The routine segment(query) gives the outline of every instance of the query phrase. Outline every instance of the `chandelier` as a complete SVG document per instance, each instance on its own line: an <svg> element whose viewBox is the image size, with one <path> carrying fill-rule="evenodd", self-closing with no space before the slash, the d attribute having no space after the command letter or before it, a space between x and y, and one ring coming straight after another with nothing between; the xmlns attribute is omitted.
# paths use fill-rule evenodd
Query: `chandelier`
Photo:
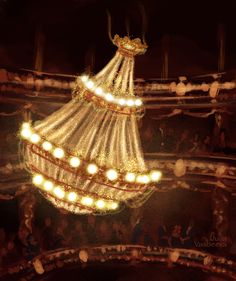
<svg viewBox="0 0 236 281"><path fill-rule="evenodd" d="M126 204L131 207L137 207L143 204L154 191L155 185L161 178L161 172L156 170L148 171L144 161L137 124L137 118L141 117L143 112L143 105L142 100L134 95L134 56L145 53L147 46L137 38L132 40L128 37L121 38L116 34L112 42L118 47L116 54L106 66L96 75L92 77L84 75L77 78L72 94L72 100L43 120L34 124L30 122L22 124L21 136L24 141L24 148L23 153L26 166L32 175L32 181L35 187L50 201L56 206L75 213L92 213L99 214L117 212Z"/></svg>

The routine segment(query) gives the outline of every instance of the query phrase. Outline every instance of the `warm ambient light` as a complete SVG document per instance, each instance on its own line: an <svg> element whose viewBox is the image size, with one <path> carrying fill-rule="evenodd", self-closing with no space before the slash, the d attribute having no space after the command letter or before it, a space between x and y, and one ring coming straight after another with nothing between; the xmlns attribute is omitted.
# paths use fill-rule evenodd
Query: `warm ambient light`
<svg viewBox="0 0 236 281"><path fill-rule="evenodd" d="M77 157L71 157L70 160L70 165L75 168L78 167L79 167L79 166L81 162L79 158Z"/></svg>
<svg viewBox="0 0 236 281"><path fill-rule="evenodd" d="M150 182L150 179L148 175L138 175L136 179L137 182L142 184L146 184Z"/></svg>
<svg viewBox="0 0 236 281"><path fill-rule="evenodd" d="M44 142L43 142L42 146L44 150L49 151L52 149L52 144L50 142L46 141Z"/></svg>
<svg viewBox="0 0 236 281"><path fill-rule="evenodd" d="M111 169L107 171L106 174L107 178L112 181L116 180L118 177L118 173L115 171L117 170Z"/></svg>
<svg viewBox="0 0 236 281"><path fill-rule="evenodd" d="M114 202L112 203L111 203L110 207L112 207L110 208L114 210L118 208L118 203Z"/></svg>
<svg viewBox="0 0 236 281"><path fill-rule="evenodd" d="M141 99L137 99L136 101L135 99L135 105L137 106L141 106L142 104L142 100Z"/></svg>
<svg viewBox="0 0 236 281"><path fill-rule="evenodd" d="M159 171L152 171L150 174L151 180L155 182L158 182L160 179L162 175L163 174Z"/></svg>
<svg viewBox="0 0 236 281"><path fill-rule="evenodd" d="M76 200L77 198L77 194L74 192L70 192L68 195L68 200L72 202Z"/></svg>
<svg viewBox="0 0 236 281"><path fill-rule="evenodd" d="M81 201L82 204L89 206L93 204L93 199L89 197L83 197Z"/></svg>
<svg viewBox="0 0 236 281"><path fill-rule="evenodd" d="M105 99L108 101L113 101L114 99L113 95L109 93L108 92L105 96Z"/></svg>
<svg viewBox="0 0 236 281"><path fill-rule="evenodd" d="M34 175L33 178L33 182L35 185L39 185L42 184L42 183L44 179L42 175L36 174L38 175Z"/></svg>
<svg viewBox="0 0 236 281"><path fill-rule="evenodd" d="M24 138L28 139L31 135L31 130L28 128L23 128L21 132L21 136Z"/></svg>
<svg viewBox="0 0 236 281"><path fill-rule="evenodd" d="M31 142L36 144L37 143L40 141L40 136L39 135L34 133L34 134L31 135L30 140Z"/></svg>
<svg viewBox="0 0 236 281"><path fill-rule="evenodd" d="M25 122L22 124L22 128L25 129L30 129L30 123L29 122Z"/></svg>
<svg viewBox="0 0 236 281"><path fill-rule="evenodd" d="M53 183L49 181L45 181L43 187L44 185L44 189L47 191L49 191L53 189Z"/></svg>
<svg viewBox="0 0 236 281"><path fill-rule="evenodd" d="M126 103L125 99L122 99L122 98L118 100L119 105L123 106L123 105L127 104Z"/></svg>
<svg viewBox="0 0 236 281"><path fill-rule="evenodd" d="M131 106L135 106L133 105L135 104L133 100L129 99L127 102L127 105L131 107Z"/></svg>
<svg viewBox="0 0 236 281"><path fill-rule="evenodd" d="M90 80L86 82L86 84L87 88L92 89L94 85L94 82Z"/></svg>
<svg viewBox="0 0 236 281"><path fill-rule="evenodd" d="M87 168L87 170L89 174L93 174L97 173L98 169L98 167L94 164L89 164Z"/></svg>
<svg viewBox="0 0 236 281"><path fill-rule="evenodd" d="M99 96L100 96L104 93L103 92L102 88L98 87L95 89L95 94Z"/></svg>
<svg viewBox="0 0 236 281"><path fill-rule="evenodd" d="M65 192L58 186L56 187L55 187L53 191L56 196L61 199L64 198L65 194Z"/></svg>
<svg viewBox="0 0 236 281"><path fill-rule="evenodd" d="M96 206L100 209L104 208L105 206L105 202L103 200L99 200L96 202Z"/></svg>
<svg viewBox="0 0 236 281"><path fill-rule="evenodd" d="M85 82L88 80L88 76L84 75L82 77L81 75L81 79L84 83Z"/></svg>
<svg viewBox="0 0 236 281"><path fill-rule="evenodd" d="M59 159L64 157L64 152L61 148L57 148L53 151L53 155L57 158L59 158Z"/></svg>
<svg viewBox="0 0 236 281"><path fill-rule="evenodd" d="M133 173L127 173L125 177L125 180L128 182L134 182L135 180L135 174Z"/></svg>

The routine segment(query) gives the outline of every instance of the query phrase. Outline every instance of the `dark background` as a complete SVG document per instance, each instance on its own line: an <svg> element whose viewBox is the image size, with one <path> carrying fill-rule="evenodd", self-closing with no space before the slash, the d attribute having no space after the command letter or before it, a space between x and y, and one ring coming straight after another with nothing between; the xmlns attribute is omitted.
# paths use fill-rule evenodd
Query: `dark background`
<svg viewBox="0 0 236 281"><path fill-rule="evenodd" d="M142 30L146 29L146 40L149 47L147 54L138 58L136 75L140 76L157 77L161 76L162 54L162 44L164 36L169 35L169 75L173 76L186 74L193 75L201 74L218 70L218 24L223 24L226 39L225 41L226 51L225 70L236 69L236 1L232 0L219 1L201 0L196 1L144 0L140 1L128 0L113 1L108 0L0 0L0 65L9 67L34 69L34 46L36 30L41 29L45 37L43 70L51 72L72 73L80 73L90 64L94 72L98 71L112 56L115 50L109 39L107 29L107 19L106 10L109 10L112 18L112 34L126 35L126 23L128 18L130 29L130 36L135 37L142 37ZM141 5L145 9L146 22L142 20Z"/></svg>

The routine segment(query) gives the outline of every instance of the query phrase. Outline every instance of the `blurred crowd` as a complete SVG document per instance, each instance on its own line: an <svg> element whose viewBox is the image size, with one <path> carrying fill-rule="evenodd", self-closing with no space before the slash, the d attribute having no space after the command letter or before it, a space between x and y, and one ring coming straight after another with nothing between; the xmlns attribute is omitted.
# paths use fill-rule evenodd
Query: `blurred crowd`
<svg viewBox="0 0 236 281"><path fill-rule="evenodd" d="M195 131L188 129L184 129L179 132L174 128L165 124L166 123L161 123L159 129L158 127L155 131L154 126L147 126L141 135L143 146L145 152L150 152L175 153L180 154L184 153L197 154L208 154L212 153L231 154L236 154L236 142L234 143L229 139L229 135L226 129L220 129L216 137L210 131L209 134L205 134Z"/></svg>
<svg viewBox="0 0 236 281"><path fill-rule="evenodd" d="M0 227L0 265L4 267L20 260L30 260L39 254L45 251L53 250L66 247L77 247L103 245L132 244L138 245L168 247L203 250L206 250L197 244L196 241L200 241L207 233L201 233L201 229L196 227L192 219L188 224L172 223L166 224L163 219L159 219L159 221L151 223L141 217L136 218L135 220L131 218L127 221L106 217L99 217L91 215L72 219L65 214L56 219L47 215L42 222L33 229L33 233L28 235L25 241L20 240L21 233L6 233L5 229ZM206 249L211 250L217 251L217 247L214 249Z"/></svg>

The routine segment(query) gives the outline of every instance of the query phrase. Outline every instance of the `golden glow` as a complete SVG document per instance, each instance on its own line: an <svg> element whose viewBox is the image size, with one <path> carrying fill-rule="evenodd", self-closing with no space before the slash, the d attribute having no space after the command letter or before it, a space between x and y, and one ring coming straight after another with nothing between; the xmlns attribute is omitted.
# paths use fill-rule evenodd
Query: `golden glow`
<svg viewBox="0 0 236 281"><path fill-rule="evenodd" d="M131 107L132 106L134 106L134 101L130 99L127 101L127 105Z"/></svg>
<svg viewBox="0 0 236 281"><path fill-rule="evenodd" d="M161 179L162 175L163 174L159 171L153 171L150 173L150 177L152 181L157 182Z"/></svg>
<svg viewBox="0 0 236 281"><path fill-rule="evenodd" d="M65 193L62 189L62 188L58 186L56 187L55 187L53 191L56 196L61 199L64 198L65 194Z"/></svg>
<svg viewBox="0 0 236 281"><path fill-rule="evenodd" d="M67 197L69 201L74 202L77 198L77 194L74 192L70 192Z"/></svg>
<svg viewBox="0 0 236 281"><path fill-rule="evenodd" d="M98 87L95 89L95 94L99 96L100 96L104 93L103 92L102 88Z"/></svg>
<svg viewBox="0 0 236 281"><path fill-rule="evenodd" d="M87 168L88 173L91 174L96 174L98 170L98 167L94 164L89 164Z"/></svg>
<svg viewBox="0 0 236 281"><path fill-rule="evenodd" d="M125 177L125 180L128 182L134 182L135 181L135 177L136 177L134 173L127 173Z"/></svg>
<svg viewBox="0 0 236 281"><path fill-rule="evenodd" d="M45 190L50 191L53 189L53 183L50 181L45 181L43 185Z"/></svg>
<svg viewBox="0 0 236 281"><path fill-rule="evenodd" d="M89 80L85 83L87 87L87 88L92 89L94 85L94 82L90 80Z"/></svg>
<svg viewBox="0 0 236 281"><path fill-rule="evenodd" d="M33 176L33 180L32 180L35 185L39 185L42 184L42 183L44 179L42 175L38 174L37 174Z"/></svg>
<svg viewBox="0 0 236 281"><path fill-rule="evenodd" d="M21 132L21 136L26 139L30 138L31 134L31 130L28 128L23 128Z"/></svg>
<svg viewBox="0 0 236 281"><path fill-rule="evenodd" d="M42 146L44 150L49 151L52 149L52 144L50 142L46 141L44 142L43 142Z"/></svg>
<svg viewBox="0 0 236 281"><path fill-rule="evenodd" d="M31 135L30 140L32 143L38 143L40 140L40 136L39 135L34 133L34 134Z"/></svg>
<svg viewBox="0 0 236 281"><path fill-rule="evenodd" d="M140 99L136 99L135 102L136 107L137 106L141 106L142 104L142 100Z"/></svg>
<svg viewBox="0 0 236 281"><path fill-rule="evenodd" d="M81 201L81 203L85 205L90 206L93 204L93 199L89 197L83 197Z"/></svg>
<svg viewBox="0 0 236 281"><path fill-rule="evenodd" d="M116 180L118 177L118 173L115 171L117 170L111 169L107 171L106 174L107 178L112 181Z"/></svg>
<svg viewBox="0 0 236 281"><path fill-rule="evenodd" d="M70 160L70 165L75 168L78 167L79 167L79 166L81 162L79 158L77 157L71 157Z"/></svg>
<svg viewBox="0 0 236 281"><path fill-rule="evenodd" d="M144 184L146 184L150 182L150 177L147 175L143 175L142 180Z"/></svg>
<svg viewBox="0 0 236 281"><path fill-rule="evenodd" d="M113 101L114 99L113 95L109 93L105 94L105 99L108 101Z"/></svg>
<svg viewBox="0 0 236 281"><path fill-rule="evenodd" d="M111 203L110 207L112 207L110 208L114 210L118 208L118 203L114 202L112 203Z"/></svg>
<svg viewBox="0 0 236 281"><path fill-rule="evenodd" d="M29 122L25 122L22 124L22 128L25 129L30 129L30 123Z"/></svg>
<svg viewBox="0 0 236 281"><path fill-rule="evenodd" d="M105 206L105 202L103 200L99 200L96 202L96 206L100 209L103 209Z"/></svg>
<svg viewBox="0 0 236 281"><path fill-rule="evenodd" d="M137 182L142 184L146 184L150 182L150 179L148 175L138 175L136 179Z"/></svg>
<svg viewBox="0 0 236 281"><path fill-rule="evenodd" d="M53 154L56 158L60 158L59 159L64 157L64 151L60 148L55 148L54 152L53 150Z"/></svg>
<svg viewBox="0 0 236 281"><path fill-rule="evenodd" d="M123 105L127 104L126 103L125 99L122 98L118 100L119 105L123 106Z"/></svg>
<svg viewBox="0 0 236 281"><path fill-rule="evenodd" d="M84 83L85 82L89 79L88 76L84 75L82 77L81 75L81 79Z"/></svg>

